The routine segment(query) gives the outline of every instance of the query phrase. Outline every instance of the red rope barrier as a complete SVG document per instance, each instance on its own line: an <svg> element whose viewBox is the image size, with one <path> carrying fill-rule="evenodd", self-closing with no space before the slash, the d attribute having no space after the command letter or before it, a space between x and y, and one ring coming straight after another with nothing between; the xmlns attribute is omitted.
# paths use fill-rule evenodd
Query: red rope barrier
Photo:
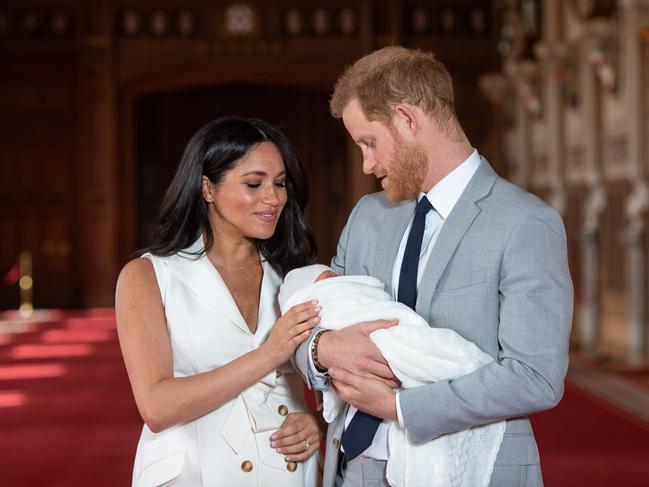
<svg viewBox="0 0 649 487"><path fill-rule="evenodd" d="M20 262L16 262L3 277L2 281L4 285L9 286L16 284L19 280L21 275Z"/></svg>

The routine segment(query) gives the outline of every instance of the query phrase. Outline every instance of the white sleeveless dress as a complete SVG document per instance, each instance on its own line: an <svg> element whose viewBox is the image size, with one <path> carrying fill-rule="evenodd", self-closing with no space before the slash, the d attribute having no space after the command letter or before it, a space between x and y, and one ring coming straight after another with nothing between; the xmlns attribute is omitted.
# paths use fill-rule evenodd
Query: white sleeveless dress
<svg viewBox="0 0 649 487"><path fill-rule="evenodd" d="M221 407L195 420L154 433L144 424L137 450L133 475L133 487L171 486L176 487L314 487L320 483L317 453L302 463L290 464L269 445L269 437L284 421L288 412L306 411L302 378L287 364L261 380ZM279 313L276 297L281 280L268 263L264 262L257 329L255 335L250 332L224 282L206 256L197 259L188 253L202 250L203 245L200 239L190 247L170 257L142 256L152 261L162 298L173 355L174 377L185 377L217 368L258 347L265 340Z"/></svg>

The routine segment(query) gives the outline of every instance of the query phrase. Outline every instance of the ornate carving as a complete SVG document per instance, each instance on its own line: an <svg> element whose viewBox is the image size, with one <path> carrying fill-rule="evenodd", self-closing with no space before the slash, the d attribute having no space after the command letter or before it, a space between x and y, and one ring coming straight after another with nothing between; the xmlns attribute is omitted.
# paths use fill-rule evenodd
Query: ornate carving
<svg viewBox="0 0 649 487"><path fill-rule="evenodd" d="M587 20L599 17L609 17L613 15L615 11L615 0L570 0L569 4L574 13L583 20Z"/></svg>
<svg viewBox="0 0 649 487"><path fill-rule="evenodd" d="M147 11L129 7L125 9L118 14L118 29L121 35L128 37L137 37L149 35L156 37L167 37L171 35L179 35L183 37L191 37L195 35L197 30L197 15L191 10L187 9L183 9L177 12L172 12L159 8Z"/></svg>
<svg viewBox="0 0 649 487"><path fill-rule="evenodd" d="M252 6L247 3L242 2L230 5L224 12L223 17L218 30L221 35L227 37L249 37L255 35L259 32L259 16L257 12Z"/></svg>
<svg viewBox="0 0 649 487"><path fill-rule="evenodd" d="M149 18L149 27L150 31L154 36L159 37L165 36L169 32L170 28L170 17L168 13L162 10L157 9L152 12Z"/></svg>
<svg viewBox="0 0 649 487"><path fill-rule="evenodd" d="M295 8L290 8L285 12L284 17L283 23L285 32L292 36L297 36L303 33L305 29L305 21L303 12L299 9Z"/></svg>
<svg viewBox="0 0 649 487"><path fill-rule="evenodd" d="M627 221L626 235L632 240L637 236L642 236L646 228L645 219L646 213L649 209L649 186L642 180L636 180L632 190L625 202L625 213Z"/></svg>
<svg viewBox="0 0 649 487"><path fill-rule="evenodd" d="M340 30L342 34L348 36L352 35L356 33L358 23L356 13L352 8L345 8L339 12L338 17L338 23Z"/></svg>
<svg viewBox="0 0 649 487"><path fill-rule="evenodd" d="M522 62L508 63L505 68L506 74L513 80L516 93L528 113L535 117L540 117L542 113L542 105L540 97L542 79L538 64L530 61Z"/></svg>
<svg viewBox="0 0 649 487"><path fill-rule="evenodd" d="M582 41L586 50L586 54L600 82L605 89L610 92L616 90L620 62L619 47L619 27L614 21L596 20L586 24Z"/></svg>
<svg viewBox="0 0 649 487"><path fill-rule="evenodd" d="M502 107L512 90L512 84L509 79L501 74L493 73L482 75L479 80L479 86L481 90L494 105L498 107Z"/></svg>
<svg viewBox="0 0 649 487"><path fill-rule="evenodd" d="M507 2L505 7L502 12L502 24L500 40L498 46L498 50L500 55L508 59L529 59L533 57L533 47L540 38L541 32L541 16L540 1L536 0L521 0L521 2Z"/></svg>
<svg viewBox="0 0 649 487"><path fill-rule="evenodd" d="M622 17L636 22L640 25L644 25L649 24L649 0L618 0L619 9Z"/></svg>
<svg viewBox="0 0 649 487"><path fill-rule="evenodd" d="M121 16L120 23L122 34L129 37L133 37L139 35L142 30L142 14L138 10L134 9L128 9L123 12Z"/></svg>

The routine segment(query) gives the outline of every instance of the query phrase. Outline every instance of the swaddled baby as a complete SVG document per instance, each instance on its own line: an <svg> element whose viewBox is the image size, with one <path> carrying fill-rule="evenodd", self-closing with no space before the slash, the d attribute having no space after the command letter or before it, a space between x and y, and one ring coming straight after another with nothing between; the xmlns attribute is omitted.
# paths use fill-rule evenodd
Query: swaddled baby
<svg viewBox="0 0 649 487"><path fill-rule="evenodd" d="M313 265L293 270L287 274L278 294L282 314L296 304L310 300L317 300L322 308L320 327L335 330L361 322L382 319L398 319L399 325L374 331L370 335L404 388L412 388L436 381L453 379L465 375L490 362L494 359L451 329L432 328L415 312L403 304L393 300L379 280L370 276L338 276L329 266ZM389 458L386 475L391 486L454 486L479 487L488 485L495 460L505 427L504 421L445 435L417 446L411 443L398 422L392 421L389 426L388 435ZM331 388L323 392L323 417L330 423L344 409L344 403Z"/></svg>

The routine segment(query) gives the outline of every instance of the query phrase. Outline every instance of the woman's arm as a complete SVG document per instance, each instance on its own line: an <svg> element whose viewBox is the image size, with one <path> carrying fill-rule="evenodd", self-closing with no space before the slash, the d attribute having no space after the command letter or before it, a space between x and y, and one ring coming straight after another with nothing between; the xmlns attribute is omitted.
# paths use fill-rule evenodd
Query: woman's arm
<svg viewBox="0 0 649 487"><path fill-rule="evenodd" d="M152 263L147 259L140 258L129 262L122 271L118 279L116 291L116 310L118 334L125 363L139 412L147 425L153 432L159 432L174 425L190 421L214 410L238 395L242 391L288 360L295 348L309 336L310 329L319 322L318 311L314 302L304 303L291 309L275 323L267 340L257 349L247 353L219 368L192 376L179 378L173 377L173 365L171 344L167 329L164 310Z"/></svg>

